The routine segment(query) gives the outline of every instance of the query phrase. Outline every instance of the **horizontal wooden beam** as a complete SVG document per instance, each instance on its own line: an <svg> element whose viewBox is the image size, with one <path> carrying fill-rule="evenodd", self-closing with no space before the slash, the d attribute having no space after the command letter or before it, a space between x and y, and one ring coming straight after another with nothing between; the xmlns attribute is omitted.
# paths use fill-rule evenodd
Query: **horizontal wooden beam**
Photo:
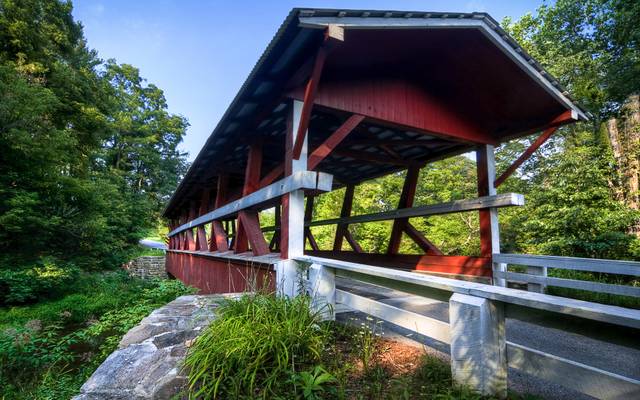
<svg viewBox="0 0 640 400"><path fill-rule="evenodd" d="M304 254L312 256L335 259L344 261L368 264L390 268L423 272L453 275L461 275L477 277L485 277L489 278L492 274L490 258L453 255L449 256L441 255L399 254L394 254L368 253L351 251L313 250L308 250Z"/></svg>
<svg viewBox="0 0 640 400"><path fill-rule="evenodd" d="M627 285L620 285L581 280L550 277L513 272L493 271L494 278L502 278L508 281L513 281L531 283L539 285L560 287L594 292L628 296L635 297L640 297L640 287L635 287Z"/></svg>
<svg viewBox="0 0 640 400"><path fill-rule="evenodd" d="M402 283L406 285L418 286L451 293L460 293L543 311L569 315L576 317L640 329L640 310L631 309L554 296L495 286L427 275L418 274L411 272L343 261L333 259L307 256L302 256L294 258L300 262L318 264L341 271L345 271L362 276L372 276Z"/></svg>
<svg viewBox="0 0 640 400"><path fill-rule="evenodd" d="M336 302L343 304L351 308L365 313L402 327L409 330L445 343L449 344L451 340L449 324L445 322L387 304L362 296L339 289L336 289Z"/></svg>
<svg viewBox="0 0 640 400"><path fill-rule="evenodd" d="M417 146L426 147L430 148L443 145L460 144L455 142L450 141L438 140L405 140L383 139L378 139L372 138L370 139L361 139L349 140L344 143L347 146L379 146L383 145L390 146Z"/></svg>
<svg viewBox="0 0 640 400"><path fill-rule="evenodd" d="M289 176L281 180L256 191L235 201L229 203L206 214L192 220L180 226L169 233L168 236L172 236L178 233L212 221L233 215L242 210L262 204L295 190L305 189L323 191L330 191L332 188L332 175L320 172L306 171L300 171Z"/></svg>
<svg viewBox="0 0 640 400"><path fill-rule="evenodd" d="M493 254L492 258L494 263L498 263L522 265L585 271L636 276L640 276L640 262L615 260L583 258L542 255L512 254L500 253L502 254Z"/></svg>
<svg viewBox="0 0 640 400"><path fill-rule="evenodd" d="M414 207L376 213L317 221L310 222L307 226L318 226L336 224L349 224L391 220L401 218L408 218L432 215L439 215L497 207L520 206L524 205L524 196L520 194L511 193L480 197L475 199L461 200L433 205Z"/></svg>

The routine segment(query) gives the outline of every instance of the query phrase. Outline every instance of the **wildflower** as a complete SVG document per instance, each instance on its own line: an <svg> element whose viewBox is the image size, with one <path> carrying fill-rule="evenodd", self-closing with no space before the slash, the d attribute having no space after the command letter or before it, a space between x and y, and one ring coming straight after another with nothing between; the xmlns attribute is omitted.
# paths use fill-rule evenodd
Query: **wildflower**
<svg viewBox="0 0 640 400"><path fill-rule="evenodd" d="M32 320L30 320L26 323L25 324L25 328L31 331L36 332L40 331L42 328L42 324L40 320L36 319Z"/></svg>

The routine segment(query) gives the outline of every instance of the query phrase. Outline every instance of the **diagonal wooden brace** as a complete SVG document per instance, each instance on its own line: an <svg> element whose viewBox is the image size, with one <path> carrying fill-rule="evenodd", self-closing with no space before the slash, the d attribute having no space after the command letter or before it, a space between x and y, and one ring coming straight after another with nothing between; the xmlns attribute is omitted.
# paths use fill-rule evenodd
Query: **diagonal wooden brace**
<svg viewBox="0 0 640 400"><path fill-rule="evenodd" d="M239 237L237 252L241 252L244 248L240 246L240 243L249 243L253 254L257 256L267 254L269 253L269 248L267 243L264 238L263 234L260 227L257 211L240 211L238 217L239 225L243 228L237 232L243 231L244 239Z"/></svg>

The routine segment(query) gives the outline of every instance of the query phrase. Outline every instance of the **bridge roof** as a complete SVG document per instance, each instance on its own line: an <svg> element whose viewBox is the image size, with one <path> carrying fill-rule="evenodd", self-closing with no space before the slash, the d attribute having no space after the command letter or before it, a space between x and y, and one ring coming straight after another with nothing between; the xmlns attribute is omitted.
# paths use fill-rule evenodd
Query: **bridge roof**
<svg viewBox="0 0 640 400"><path fill-rule="evenodd" d="M498 23L486 13L451 13L357 10L292 9L201 150L166 207L164 215L171 218L178 216L191 202L200 200L202 191L214 189L219 173L229 174L232 186L242 184L249 142L257 137L265 138L262 172L268 172L283 161L290 98L302 99L304 86L311 73L315 56L325 37L326 26L344 28L344 41L335 46L328 56L322 74L309 127L310 149L320 144L351 115L360 114L366 117L358 127L317 169L334 175L337 186L358 182L402 169L415 163L424 163L469 151L479 144L496 144L544 129L551 125L586 120L588 116L570 97L561 85L500 28Z"/></svg>

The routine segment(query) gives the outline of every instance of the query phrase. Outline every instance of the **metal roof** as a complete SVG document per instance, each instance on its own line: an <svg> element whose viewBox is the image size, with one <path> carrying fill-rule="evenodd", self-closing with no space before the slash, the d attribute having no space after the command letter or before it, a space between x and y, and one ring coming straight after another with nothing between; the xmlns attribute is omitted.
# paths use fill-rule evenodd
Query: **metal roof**
<svg viewBox="0 0 640 400"><path fill-rule="evenodd" d="M261 135L278 137L277 131L284 123L283 94L292 88L285 87L288 80L300 70L301 65L313 57L323 35L322 27L328 24L342 25L347 29L389 29L418 28L440 29L471 28L479 30L532 78L560 103L573 110L579 119L587 120L587 115L552 76L508 35L491 16L485 13L460 13L369 10L307 9L294 8L288 15L263 53L194 161L165 208L164 215L171 216L174 208L185 201L184 196L193 195L192 188L212 184L215 179L214 169L223 167L221 163L233 165L233 153L237 159L237 165L242 165L241 155L246 144L242 140L248 129L260 130ZM448 151L446 147L440 153L448 155L463 152L466 148L449 145ZM378 176L395 170L391 167L368 171L367 177ZM386 134L412 136L411 132L391 131ZM339 166L341 158L333 158L334 163ZM374 151L361 146L364 151ZM334 120L328 126L336 125Z"/></svg>

